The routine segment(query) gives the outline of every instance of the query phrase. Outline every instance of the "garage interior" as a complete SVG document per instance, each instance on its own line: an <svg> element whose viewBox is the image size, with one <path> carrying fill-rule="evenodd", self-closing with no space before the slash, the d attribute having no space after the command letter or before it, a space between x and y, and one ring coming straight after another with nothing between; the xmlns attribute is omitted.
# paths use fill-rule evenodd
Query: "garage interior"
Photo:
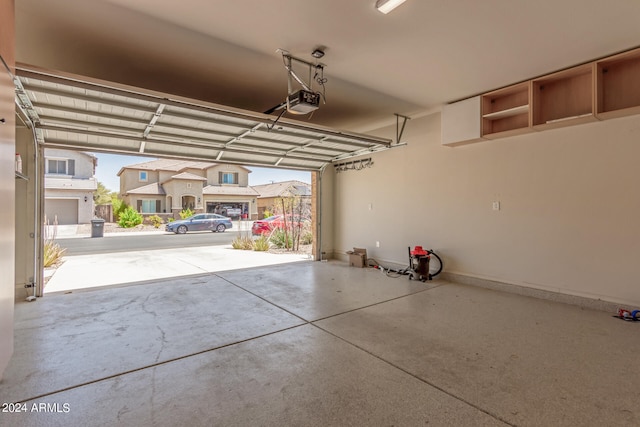
<svg viewBox="0 0 640 427"><path fill-rule="evenodd" d="M0 293L1 401L49 404L48 410L0 415L11 425L571 425L638 425L640 416L634 390L640 376L636 366L638 323L612 318L618 307L640 308L636 266L640 249L639 200L634 184L639 182L640 87L638 5L634 0L605 5L595 1L515 3L504 0L449 3L409 0L387 15L375 10L376 1L306 3L249 1L239 5L191 1L178 9L169 1L70 1L2 0L0 54L8 71L2 73L1 194L13 203L1 203L2 266ZM12 176L16 146L27 148L26 170L37 171L34 154L46 144L173 156L313 170L318 219L316 255L330 260L235 271L25 301L12 276L33 274L39 230L30 211L38 212L38 182ZM289 91L282 51L324 66L324 104L308 115L263 114L284 101ZM365 246L370 257L385 266L405 266L408 245L431 247L444 259L445 271L436 281L420 282L386 276L377 269L348 267L347 251ZM205 126L211 115L225 114L215 121L253 120L247 144L195 133L225 133ZM114 121L123 102L148 103L163 100L146 118L142 138L123 131L141 125ZM161 121L164 109L194 122L188 143L167 135L186 123L166 122L163 138L153 138L154 117ZM55 103L67 89L76 94L70 105L62 102L50 123L40 106L32 105L42 124L32 130L19 124L31 116L29 102ZM312 133L320 143L294 140L296 151L273 146L271 126L285 128L288 134ZM468 125L457 113L475 99L492 113L476 116L481 135L469 138ZM493 112L493 105L529 92L531 109ZM567 102L543 103L541 92L551 93L568 77ZM545 113L585 103L590 109L559 119ZM494 128L506 114L530 120L509 130ZM105 103L89 115L97 86ZM622 75L623 86L601 83ZM317 48L326 54L316 61L310 54ZM363 159L370 167L348 169ZM250 140L265 127L265 139ZM16 207L29 206L23 216Z"/></svg>

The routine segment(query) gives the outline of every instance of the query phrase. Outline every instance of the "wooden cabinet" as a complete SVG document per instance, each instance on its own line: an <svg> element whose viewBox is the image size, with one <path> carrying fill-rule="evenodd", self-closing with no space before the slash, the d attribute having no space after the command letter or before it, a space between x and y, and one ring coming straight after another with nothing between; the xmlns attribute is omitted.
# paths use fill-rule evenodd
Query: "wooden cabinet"
<svg viewBox="0 0 640 427"><path fill-rule="evenodd" d="M488 139L493 139L548 129L636 114L640 114L640 47L630 51L598 60L481 95L479 112L477 107L478 97L444 106L442 116L442 144L451 146ZM480 134L476 134L478 119L481 125Z"/></svg>
<svg viewBox="0 0 640 427"><path fill-rule="evenodd" d="M481 112L480 105L480 96L475 97L443 106L441 121L441 132L442 136L441 141L443 145L457 145L480 141L481 139L481 129L480 116Z"/></svg>
<svg viewBox="0 0 640 427"><path fill-rule="evenodd" d="M537 79L533 81L533 126L537 129L543 129L577 124L595 120L594 107L594 64L587 64Z"/></svg>
<svg viewBox="0 0 640 427"><path fill-rule="evenodd" d="M640 113L640 48L633 51L597 61L596 66L597 79L596 96L596 114L599 119L605 119Z"/></svg>
<svg viewBox="0 0 640 427"><path fill-rule="evenodd" d="M485 138L496 138L519 134L531 131L530 108L530 90L531 84L527 82L489 93L482 96L482 136Z"/></svg>

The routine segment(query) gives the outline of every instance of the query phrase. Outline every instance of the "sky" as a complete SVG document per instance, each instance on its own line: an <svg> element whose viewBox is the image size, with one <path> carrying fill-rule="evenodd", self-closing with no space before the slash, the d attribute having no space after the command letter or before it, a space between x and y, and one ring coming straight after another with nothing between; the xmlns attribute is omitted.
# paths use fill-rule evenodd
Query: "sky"
<svg viewBox="0 0 640 427"><path fill-rule="evenodd" d="M96 177L98 181L105 185L105 187L111 191L119 191L119 178L117 175L118 171L124 166L154 160L154 158L138 156L132 156L98 153L91 153L98 158L98 165L96 168ZM257 185L290 180L297 180L311 184L311 173L309 172L270 168L266 168L247 166L252 171L249 175L249 185Z"/></svg>

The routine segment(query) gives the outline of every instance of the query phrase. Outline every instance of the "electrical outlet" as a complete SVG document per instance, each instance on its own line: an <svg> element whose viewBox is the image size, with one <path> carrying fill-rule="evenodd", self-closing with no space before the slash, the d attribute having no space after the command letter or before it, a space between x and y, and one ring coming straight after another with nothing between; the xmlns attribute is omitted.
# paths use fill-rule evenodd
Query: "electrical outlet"
<svg viewBox="0 0 640 427"><path fill-rule="evenodd" d="M500 209L500 203L499 201L495 201L492 203L492 207L494 211L499 211Z"/></svg>
<svg viewBox="0 0 640 427"><path fill-rule="evenodd" d="M376 241L376 247L380 247L380 242L378 241Z"/></svg>

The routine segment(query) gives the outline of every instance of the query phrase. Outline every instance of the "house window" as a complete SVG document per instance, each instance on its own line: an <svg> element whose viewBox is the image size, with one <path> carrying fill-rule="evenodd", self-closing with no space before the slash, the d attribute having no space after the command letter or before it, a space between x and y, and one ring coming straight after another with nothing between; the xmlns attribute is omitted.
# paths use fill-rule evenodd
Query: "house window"
<svg viewBox="0 0 640 427"><path fill-rule="evenodd" d="M238 184L238 173L224 172L220 172L219 179L220 183L223 184Z"/></svg>
<svg viewBox="0 0 640 427"><path fill-rule="evenodd" d="M148 181L148 173L145 171L139 171L139 181L144 182Z"/></svg>
<svg viewBox="0 0 640 427"><path fill-rule="evenodd" d="M138 200L138 211L142 213L156 213L160 212L160 204L161 206L160 200Z"/></svg>
<svg viewBox="0 0 640 427"><path fill-rule="evenodd" d="M46 168L46 174L67 175L75 176L75 161L72 159L47 159Z"/></svg>

